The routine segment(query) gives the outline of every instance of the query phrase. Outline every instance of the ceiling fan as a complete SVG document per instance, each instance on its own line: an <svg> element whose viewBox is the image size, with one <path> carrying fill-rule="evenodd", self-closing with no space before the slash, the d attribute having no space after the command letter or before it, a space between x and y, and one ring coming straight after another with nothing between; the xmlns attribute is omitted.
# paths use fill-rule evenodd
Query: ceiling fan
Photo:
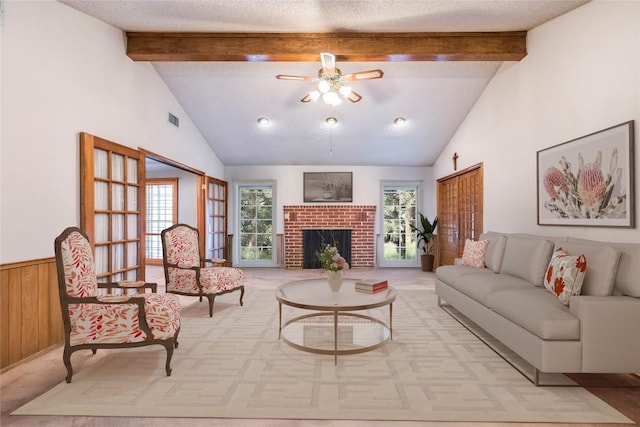
<svg viewBox="0 0 640 427"><path fill-rule="evenodd" d="M322 98L327 104L336 105L340 104L342 100L341 96L354 103L362 99L361 95L351 90L351 86L345 83L363 80L375 79L383 77L383 71L378 69L363 71L342 75L341 71L335 65L335 55L328 53L320 53L322 67L318 72L318 77L313 77L290 75L277 75L276 79L318 82L318 87L303 97L300 102L310 102Z"/></svg>

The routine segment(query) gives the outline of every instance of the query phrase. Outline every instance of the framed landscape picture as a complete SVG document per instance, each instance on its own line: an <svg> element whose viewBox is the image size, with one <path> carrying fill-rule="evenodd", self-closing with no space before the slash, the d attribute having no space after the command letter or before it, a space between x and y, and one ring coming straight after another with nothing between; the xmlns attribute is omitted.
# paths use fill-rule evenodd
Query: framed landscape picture
<svg viewBox="0 0 640 427"><path fill-rule="evenodd" d="M538 225L621 227L635 228L634 179L634 122L630 121L537 152L537 187Z"/></svg>
<svg viewBox="0 0 640 427"><path fill-rule="evenodd" d="M303 184L304 202L352 202L352 172L304 172Z"/></svg>

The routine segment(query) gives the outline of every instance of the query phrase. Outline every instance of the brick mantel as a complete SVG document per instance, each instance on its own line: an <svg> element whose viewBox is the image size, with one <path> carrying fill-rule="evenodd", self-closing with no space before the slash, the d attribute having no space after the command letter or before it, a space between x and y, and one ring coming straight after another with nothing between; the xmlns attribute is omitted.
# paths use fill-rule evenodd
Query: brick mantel
<svg viewBox="0 0 640 427"><path fill-rule="evenodd" d="M291 205L283 207L284 223L285 264L287 268L302 268L303 262L302 230L311 228L328 229L348 228L352 230L351 267L374 267L375 241L374 230L376 205L341 205L331 204L329 205Z"/></svg>

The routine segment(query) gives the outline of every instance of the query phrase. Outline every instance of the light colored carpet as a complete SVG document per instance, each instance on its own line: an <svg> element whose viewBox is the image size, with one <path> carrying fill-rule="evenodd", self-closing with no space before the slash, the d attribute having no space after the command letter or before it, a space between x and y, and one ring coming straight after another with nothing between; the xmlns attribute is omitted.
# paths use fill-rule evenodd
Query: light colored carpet
<svg viewBox="0 0 640 427"><path fill-rule="evenodd" d="M366 353L339 357L337 367L332 357L299 351L278 340L278 306L272 290L247 289L244 308L237 305L237 295L231 294L216 299L214 318L208 317L206 304L194 304L183 310L180 345L174 354L171 378L164 375L164 349L158 346L110 352L95 364L75 374L71 384L62 383L13 412L13 415L81 415L90 416L243 418L510 422L630 423L629 419L584 389L577 387L535 387L510 366L437 306L435 294L429 290L401 290L394 306L394 340L379 349ZM388 319L388 307L369 311L382 319ZM299 310L286 308L285 317L303 313Z"/></svg>

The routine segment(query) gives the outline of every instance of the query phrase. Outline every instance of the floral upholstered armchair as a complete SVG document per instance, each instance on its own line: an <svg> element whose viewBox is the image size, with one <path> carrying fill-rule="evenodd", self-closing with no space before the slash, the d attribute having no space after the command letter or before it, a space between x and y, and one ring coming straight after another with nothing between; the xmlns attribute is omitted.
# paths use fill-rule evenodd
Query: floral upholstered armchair
<svg viewBox="0 0 640 427"><path fill-rule="evenodd" d="M243 305L244 288L243 281L243 271L237 268L225 267L205 266L205 262L210 261L202 258L199 249L199 238L197 229L185 224L176 224L160 232L163 248L163 263L165 275L167 292L170 292L183 295L198 296L202 302L203 297L207 297L209 304L209 314L212 318L214 299L218 295L240 290L239 304Z"/></svg>
<svg viewBox="0 0 640 427"><path fill-rule="evenodd" d="M165 369L167 376L171 375L170 364L174 348L178 347L177 339L180 328L180 308L178 296L169 294L145 293L127 294L123 288L129 284L97 283L93 252L87 236L78 227L68 227L54 242L59 292L65 337L63 360L68 372L66 382L70 384L73 372L70 360L72 352L84 349L91 349L94 355L98 349L106 349L143 346L157 344L164 346L167 352ZM155 284L133 283L133 287L140 289L148 288L155 289ZM123 290L120 295L116 295L111 291L117 288Z"/></svg>

